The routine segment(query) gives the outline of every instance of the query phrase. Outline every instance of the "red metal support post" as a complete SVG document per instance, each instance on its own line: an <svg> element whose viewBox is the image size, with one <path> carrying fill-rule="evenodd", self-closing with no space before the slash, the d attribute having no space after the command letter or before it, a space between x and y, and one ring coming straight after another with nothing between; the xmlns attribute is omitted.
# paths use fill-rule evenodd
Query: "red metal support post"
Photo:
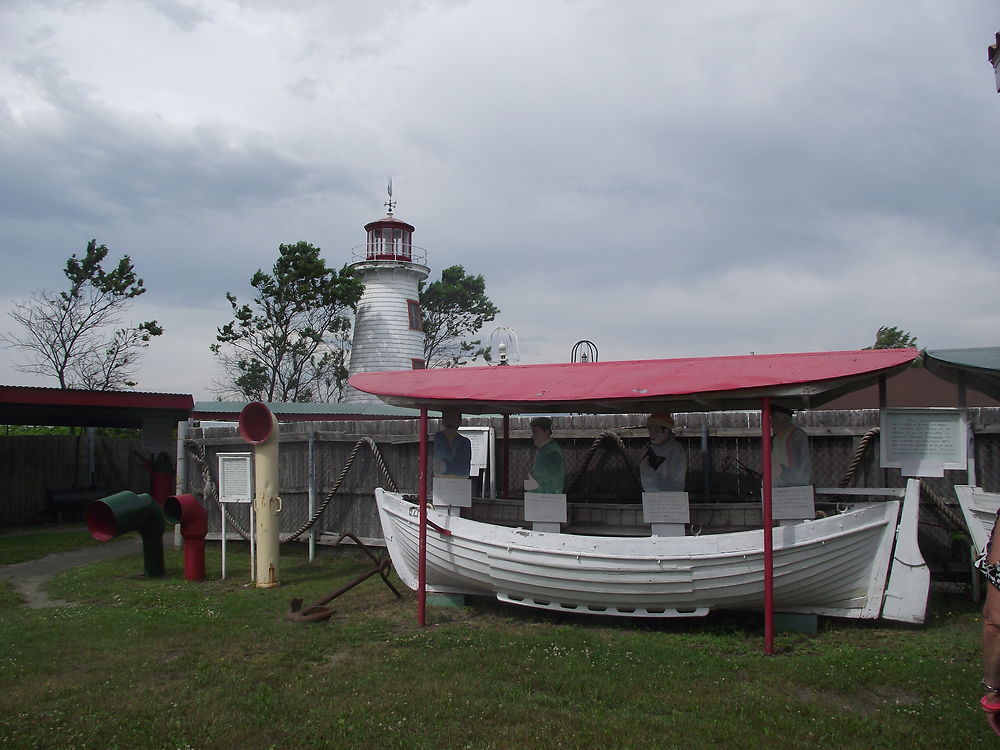
<svg viewBox="0 0 1000 750"><path fill-rule="evenodd" d="M510 461L510 418L508 414L503 414L503 493L502 497L508 499L511 497L510 492L510 479L509 475Z"/></svg>
<svg viewBox="0 0 1000 750"><path fill-rule="evenodd" d="M762 486L763 508L762 516L764 563L765 654L774 654L774 627L773 556L772 486L771 456L772 452L771 433L771 399L763 396L761 410Z"/></svg>
<svg viewBox="0 0 1000 750"><path fill-rule="evenodd" d="M427 533L427 485L428 463L428 411L426 407L421 407L420 412L419 487L418 495L419 515L418 592L418 625L425 626L426 592L426 555Z"/></svg>

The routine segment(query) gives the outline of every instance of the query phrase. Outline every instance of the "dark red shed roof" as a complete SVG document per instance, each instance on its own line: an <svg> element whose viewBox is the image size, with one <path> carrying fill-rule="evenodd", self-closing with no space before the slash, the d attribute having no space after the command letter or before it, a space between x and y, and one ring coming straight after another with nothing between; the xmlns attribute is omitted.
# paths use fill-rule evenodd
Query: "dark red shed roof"
<svg viewBox="0 0 1000 750"><path fill-rule="evenodd" d="M176 394L121 391L97 391L17 386L0 386L0 425L33 425L142 428L144 418L166 418L174 421L187 420L195 404L190 394Z"/></svg>

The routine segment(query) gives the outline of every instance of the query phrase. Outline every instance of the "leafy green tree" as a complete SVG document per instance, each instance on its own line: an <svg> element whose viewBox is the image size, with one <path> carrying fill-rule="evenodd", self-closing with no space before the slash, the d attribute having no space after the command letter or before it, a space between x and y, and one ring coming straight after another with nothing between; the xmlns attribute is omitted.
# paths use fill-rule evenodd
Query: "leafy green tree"
<svg viewBox="0 0 1000 750"><path fill-rule="evenodd" d="M226 292L235 319L217 329L217 342L210 347L223 366L224 379L216 384L218 391L248 400L304 402L325 399L335 400L342 392L346 379L346 343L351 326L350 313L354 311L363 291L363 285L345 266L339 271L329 268L320 256L320 249L306 242L299 242L293 245L279 245L279 254L270 274L258 269L250 283L257 291L251 304L240 304L236 296Z"/></svg>
<svg viewBox="0 0 1000 750"><path fill-rule="evenodd" d="M419 294L425 338L424 356L427 367L454 367L469 363L481 357L486 361L490 361L490 348L481 346L481 339L465 340L479 332L485 323L493 321L500 311L486 295L485 281L482 275L468 275L461 264L444 269L440 280L427 284L421 281Z"/></svg>
<svg viewBox="0 0 1000 750"><path fill-rule="evenodd" d="M894 326L882 326L877 330L875 342L872 346L866 347L866 349L882 349L915 347L917 342L917 338L904 331L903 331Z"/></svg>
<svg viewBox="0 0 1000 750"><path fill-rule="evenodd" d="M60 292L46 291L35 292L30 299L15 303L9 314L23 332L2 337L9 345L27 354L27 363L15 366L23 372L57 378L60 388L77 388L97 390L115 390L134 387L136 383L132 378L136 373L141 352L155 336L162 335L163 330L156 321L147 321L132 327L118 327L132 300L146 292L143 280L137 276L129 256L125 255L112 270L102 267L110 249L91 240L82 259L73 254L67 262L64 272L70 283L69 290Z"/></svg>
<svg viewBox="0 0 1000 750"><path fill-rule="evenodd" d="M917 342L917 338L906 332L894 326L881 326L876 333L875 344L864 349L883 349L916 347ZM923 367L923 352L913 362L911 367Z"/></svg>

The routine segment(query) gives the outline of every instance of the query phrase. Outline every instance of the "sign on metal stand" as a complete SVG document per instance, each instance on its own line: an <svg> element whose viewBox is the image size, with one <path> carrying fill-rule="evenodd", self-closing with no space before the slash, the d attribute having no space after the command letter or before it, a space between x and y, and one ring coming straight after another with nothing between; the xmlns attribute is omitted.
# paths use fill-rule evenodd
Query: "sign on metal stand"
<svg viewBox="0 0 1000 750"><path fill-rule="evenodd" d="M250 524L251 576L254 570L254 519L252 501L253 497L252 474L252 454L248 452L218 454L219 499L221 511L221 578L226 579L226 555L227 529L225 504L229 503L250 505Z"/></svg>
<svg viewBox="0 0 1000 750"><path fill-rule="evenodd" d="M487 481L489 488L489 497L496 498L496 486L495 467L490 457L494 455L495 437L493 428L488 426L459 427L459 432L471 441L471 455L470 478L481 479L480 497L487 497L486 489Z"/></svg>

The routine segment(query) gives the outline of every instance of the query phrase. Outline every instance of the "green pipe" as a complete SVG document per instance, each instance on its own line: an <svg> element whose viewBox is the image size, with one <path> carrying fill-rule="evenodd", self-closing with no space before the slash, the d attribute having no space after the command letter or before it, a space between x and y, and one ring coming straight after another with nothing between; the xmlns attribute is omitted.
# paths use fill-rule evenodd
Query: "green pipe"
<svg viewBox="0 0 1000 750"><path fill-rule="evenodd" d="M163 536L166 526L165 518L161 506L148 494L139 494L129 491L123 491L90 503L85 510L85 519L92 537L99 541L107 541L134 530L139 532L143 542L144 572L147 577L162 577L165 573Z"/></svg>

